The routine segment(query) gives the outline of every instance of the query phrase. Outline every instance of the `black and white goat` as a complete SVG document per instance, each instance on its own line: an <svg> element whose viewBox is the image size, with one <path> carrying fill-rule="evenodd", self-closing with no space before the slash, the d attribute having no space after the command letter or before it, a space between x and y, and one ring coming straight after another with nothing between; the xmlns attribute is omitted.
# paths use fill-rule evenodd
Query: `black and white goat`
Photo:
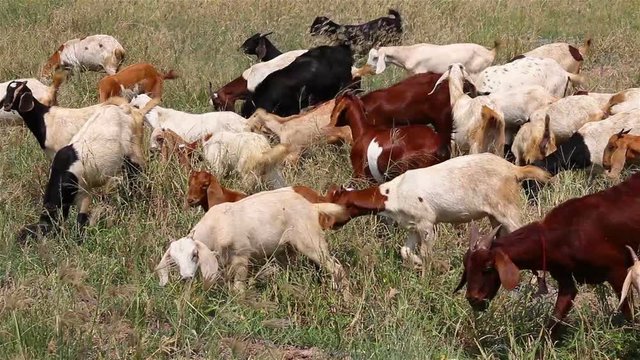
<svg viewBox="0 0 640 360"><path fill-rule="evenodd" d="M269 32L264 34L258 33L253 35L244 41L240 48L245 54L250 55L255 55L258 61L262 62L271 60L282 54L271 42L267 37L269 35L273 32Z"/></svg>

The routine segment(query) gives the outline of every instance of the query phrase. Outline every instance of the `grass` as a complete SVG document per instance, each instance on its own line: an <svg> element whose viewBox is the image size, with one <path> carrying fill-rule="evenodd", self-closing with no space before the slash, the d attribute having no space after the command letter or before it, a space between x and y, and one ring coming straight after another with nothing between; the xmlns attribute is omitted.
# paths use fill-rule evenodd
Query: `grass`
<svg viewBox="0 0 640 360"><path fill-rule="evenodd" d="M569 315L570 331L563 342L553 346L541 330L553 306L554 296L532 299L533 287L524 285L521 292L501 292L486 313L474 314L461 294L450 293L458 282L468 227L439 226L434 256L442 266L423 274L402 267L397 253L405 235L403 230L378 224L375 218L359 218L340 230L327 232L331 250L347 269L353 297L349 300L332 290L327 276L301 257L265 280L256 280L241 297L221 286L205 293L199 280L188 284L175 281L161 289L152 271L169 240L186 234L202 215L196 210L182 210L187 174L176 165L150 161L144 173L150 190L143 201L133 202L117 191L98 193L93 206L94 221L82 246L77 246L71 220L62 234L22 247L13 241L18 228L37 219L49 164L26 128L0 128L0 358L152 358L280 358L311 346L316 358L393 359L534 359L630 359L640 357L638 326L622 325L615 313L616 298L608 286L581 287L575 310ZM127 64L148 60L163 69L176 69L182 77L165 84L164 106L196 112L208 111L206 89L208 80L221 87L253 62L236 49L253 32L275 31L271 38L283 50L306 48L321 42L307 34L309 24L316 15L327 15L342 23L355 23L383 15L390 6L399 10L405 20L405 44L420 42L445 43L471 41L490 46L497 37L504 42L497 62L543 43L560 40L579 44L589 35L595 42L583 69L590 90L607 92L640 85L639 71L640 1L525 1L506 0L486 2L448 1L235 1L52 1L23 0L0 2L0 79L34 76L50 53L64 40L96 33L114 34L128 50ZM330 183L345 183L351 176L346 148L315 148L297 169L286 169L287 181L323 189ZM542 194L541 207L524 207L524 221L535 220L564 200L606 188L610 183L598 177L592 182L583 171L561 174ZM75 76L62 88L60 101L63 106L80 107L96 103L99 74L87 73ZM405 74L393 68L364 82L367 90L383 87L401 79ZM233 180L225 179L226 186L235 187Z"/></svg>

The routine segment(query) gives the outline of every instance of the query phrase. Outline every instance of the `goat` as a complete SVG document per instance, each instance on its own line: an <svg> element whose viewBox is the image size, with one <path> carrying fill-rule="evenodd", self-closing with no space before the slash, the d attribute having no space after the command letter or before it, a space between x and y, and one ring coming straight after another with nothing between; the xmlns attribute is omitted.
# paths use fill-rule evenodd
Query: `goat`
<svg viewBox="0 0 640 360"><path fill-rule="evenodd" d="M385 70L388 63L393 64L404 69L412 75L425 72L443 73L447 70L449 65L453 63L462 63L470 73L475 74L480 72L492 64L495 58L500 42L496 40L492 49L488 49L483 46L472 43L463 43L443 45L426 44L424 43L407 46L403 46L381 47L377 49L371 49L368 55L367 65L375 66L375 73L380 74Z"/></svg>
<svg viewBox="0 0 640 360"><path fill-rule="evenodd" d="M277 57L282 54L271 42L267 37L269 35L273 32L269 32L264 34L258 33L253 35L244 41L240 48L245 54L250 55L255 55L259 62L263 62L271 60Z"/></svg>
<svg viewBox="0 0 640 360"><path fill-rule="evenodd" d="M145 108L141 111L129 106L125 99L113 98L101 105L74 136L68 144L56 152L52 162L49 180L46 187L44 198L44 209L37 223L25 226L18 234L18 242L24 242L31 236L44 235L58 228L56 220L61 211L63 219L67 219L71 205L78 206L77 222L81 232L89 220L90 190L105 185L110 178L117 175L124 167L129 176L129 186L133 185L144 164L142 149L143 119ZM22 107L35 107L35 102L31 99L21 98Z"/></svg>
<svg viewBox="0 0 640 360"><path fill-rule="evenodd" d="M31 78L25 79L17 79L2 83L0 83L0 99L5 99L6 95L6 90L11 82L15 82L24 83L31 92L34 99L46 106L57 106L57 93L65 77L61 74L55 74L51 86L46 86L36 79ZM19 114L17 110L11 110L10 108L4 112L0 112L0 126L16 126L24 123L24 119Z"/></svg>
<svg viewBox="0 0 640 360"><path fill-rule="evenodd" d="M234 290L242 291L247 277L249 262L267 259L290 247L301 253L333 275L333 286L347 286L341 265L331 256L319 222L319 217L322 213L327 216L343 216L343 208L330 203L312 204L289 187L255 194L238 201L219 204L209 209L201 220L196 224L187 237L172 241L155 269L158 273L161 287L168 282L169 266L176 264L183 279L193 278L199 266L202 273L204 287L208 289L218 276L218 268L228 272L233 279Z"/></svg>
<svg viewBox="0 0 640 360"><path fill-rule="evenodd" d="M235 102L239 100L245 100L249 97L250 93L247 87L247 80L242 76L240 76L225 85L214 92L210 81L208 90L210 99L209 102L213 109L219 111L234 111L235 107Z"/></svg>
<svg viewBox="0 0 640 360"><path fill-rule="evenodd" d="M280 171L280 166L290 151L288 145L280 144L272 148L264 136L249 132L236 133L225 131L213 133L213 136L203 144L205 159L211 164L214 175L223 176L234 169L241 177L243 185L250 188L254 186L257 180L264 181L269 186L276 188L284 186L284 180Z"/></svg>
<svg viewBox="0 0 640 360"><path fill-rule="evenodd" d="M509 61L514 61L526 57L548 58L554 60L558 63L568 72L575 74L579 74L584 57L587 53L591 45L591 40L589 37L580 48L576 48L576 47L566 43L552 43L543 45L536 48L521 55L514 57Z"/></svg>
<svg viewBox="0 0 640 360"><path fill-rule="evenodd" d="M473 78L476 87L479 92L487 92L491 93L499 91L511 90L528 85L540 85L549 91L554 96L559 97L564 97L569 83L576 85L582 84L585 80L582 76L568 72L553 59L533 57L524 57L509 63L501 65L495 65L485 69Z"/></svg>
<svg viewBox="0 0 640 360"><path fill-rule="evenodd" d="M301 55L307 52L309 50L295 50L284 53L271 60L253 65L242 73L242 77L247 80L247 88L249 92L255 92L256 87L270 74L278 70L285 68Z"/></svg>
<svg viewBox="0 0 640 360"><path fill-rule="evenodd" d="M628 134L632 129L625 130L621 128L620 132L610 137L603 153L602 163L603 167L606 171L606 175L611 178L616 179L620 177L620 174L627 160L635 162L640 156L640 136Z"/></svg>
<svg viewBox="0 0 640 360"><path fill-rule="evenodd" d="M207 135L222 131L227 131L240 132L248 130L248 125L247 120L235 113L230 111L205 113L201 114L193 114L158 106L154 106L145 116L146 121L155 129L159 128L172 130L174 132L187 142L193 142ZM153 100L147 94L141 94L132 99L131 104L140 108L144 107ZM160 150L159 144L152 138L150 142L150 148L153 150Z"/></svg>
<svg viewBox="0 0 640 360"><path fill-rule="evenodd" d="M520 226L519 183L525 179L534 179L545 183L550 177L548 173L534 166L519 167L498 156L488 153L483 153L456 157L441 163L425 168L410 170L386 183L363 190L355 191L341 189L330 191L326 196L327 200L345 207L350 217L379 213L392 218L402 226L409 229L409 234L401 251L402 258L418 265L422 264L421 258L415 254L415 249L420 241L423 252L432 245L435 236L434 226L439 223L464 223L477 219L488 217L493 225L503 224L502 232L507 233L515 230ZM468 179L476 180L469 183Z"/></svg>
<svg viewBox="0 0 640 360"><path fill-rule="evenodd" d="M515 136L511 149L516 159L516 164L520 165L529 164L542 159L556 150L557 146L565 142L586 123L600 120L605 116L602 107L594 97L579 95L574 95L560 99L546 107L536 111L530 116L529 121L523 125Z"/></svg>
<svg viewBox="0 0 640 360"><path fill-rule="evenodd" d="M617 308L620 308L624 302L627 297L631 285L633 285L638 293L640 293L640 261L638 257L633 248L627 245L626 247L629 251L631 255L633 261L633 265L628 269L626 278L625 279L620 297L620 301Z"/></svg>
<svg viewBox="0 0 640 360"><path fill-rule="evenodd" d="M162 74L153 65L146 63L138 63L126 67L115 74L103 77L98 83L99 101L103 102L111 97L120 95L123 88L130 89L136 86L140 87L139 91L143 93L149 94L154 98L158 98L162 97L164 80L176 79L179 76L172 70Z"/></svg>
<svg viewBox="0 0 640 360"><path fill-rule="evenodd" d="M430 96L444 81L448 80L449 97L453 114L453 126L455 130L453 139L458 149L463 152L473 154L484 152L490 152L502 156L505 142L505 126L504 115L492 98L485 96L480 96L473 98L463 92L464 78L469 76L461 64L451 64L448 69L436 82L433 89L428 95Z"/></svg>
<svg viewBox="0 0 640 360"><path fill-rule="evenodd" d="M573 305L574 299L578 291L574 282L592 284L608 282L620 297L628 266L632 265L625 246L640 247L640 203L634 200L640 189L640 174L635 174L628 180L618 185L596 193L568 200L552 209L542 220L530 223L508 234L492 240L497 228L489 235L476 239L472 236L469 248L464 257L464 270L456 291L467 285L466 297L473 309L483 311L502 285L507 290L513 289L519 282L519 269L547 270L558 283L558 295L550 324L553 335L559 328L555 326L562 322ZM625 303L622 310L626 317L630 319L629 303Z"/></svg>
<svg viewBox="0 0 640 360"><path fill-rule="evenodd" d="M323 16L316 17L311 25L309 33L313 36L323 35L329 37L336 44L342 44L362 48L365 54L371 47L397 44L401 44L402 28L402 20L400 14L395 10L389 8L387 17L381 17L363 24L355 25L340 25Z"/></svg>
<svg viewBox="0 0 640 360"><path fill-rule="evenodd" d="M27 127L35 137L40 147L44 151L46 156L51 159L57 151L69 143L73 137L95 112L101 106L97 105L77 109L46 105L35 99L32 91L25 81L11 81L6 88L6 93L2 102L5 111L17 111ZM54 82L52 86L50 95L55 99L55 94L60 84L60 80L54 75Z"/></svg>
<svg viewBox="0 0 640 360"><path fill-rule="evenodd" d="M191 170L191 159L194 152L198 149L198 145L207 140L211 137L211 133L206 135L200 140L189 143L173 131L169 129L155 128L151 134L151 141L158 146L162 157L162 160L168 162L175 153L176 156L180 165L187 170Z"/></svg>
<svg viewBox="0 0 640 360"><path fill-rule="evenodd" d="M243 105L241 113L244 117L248 117L258 108L263 108L268 112L283 116L287 116L299 113L300 109L332 99L340 90L353 83L351 70L353 63L352 52L348 46L320 46L311 49L298 57L289 65L270 74L256 87L255 91Z"/></svg>
<svg viewBox="0 0 640 360"><path fill-rule="evenodd" d="M622 112L626 112L638 109L640 109L640 88L630 88L612 95L609 100L606 106L605 112L609 115L613 115Z"/></svg>
<svg viewBox="0 0 640 360"><path fill-rule="evenodd" d="M376 127L369 125L366 120L364 105L358 97L350 93L344 93L337 98L332 117L337 119L336 126L350 126L354 142L351 148L350 157L355 178L371 180L381 183L394 178L410 169L423 168L439 163L450 157L450 143L451 133L437 133L430 127L423 125L412 125L392 128Z"/></svg>
<svg viewBox="0 0 640 360"><path fill-rule="evenodd" d="M46 78L58 69L62 68L80 71L103 71L110 75L116 74L120 65L125 57L125 51L121 44L113 37L108 35L92 35L78 39L73 39L66 42L59 47L47 61L43 67L41 73L41 77Z"/></svg>

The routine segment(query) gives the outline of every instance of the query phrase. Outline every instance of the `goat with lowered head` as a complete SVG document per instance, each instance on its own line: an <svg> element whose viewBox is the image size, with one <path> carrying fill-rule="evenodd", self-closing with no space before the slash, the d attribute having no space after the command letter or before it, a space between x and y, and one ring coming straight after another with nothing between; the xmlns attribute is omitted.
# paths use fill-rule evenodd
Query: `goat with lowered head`
<svg viewBox="0 0 640 360"><path fill-rule="evenodd" d="M626 162L637 163L640 156L640 136L636 135L630 135L631 129L626 130L621 129L619 133L611 136L603 153L602 164L605 171L606 175L617 180Z"/></svg>
<svg viewBox="0 0 640 360"><path fill-rule="evenodd" d="M519 167L498 156L486 153L456 157L441 163L425 168L410 170L390 181L364 190L334 190L327 193L327 200L344 206L351 217L377 213L390 217L404 227L409 229L409 234L401 251L402 258L418 265L422 264L422 259L415 254L416 245L421 244L421 250L424 254L432 245L435 238L435 225L441 223L464 223L487 217L493 225L503 224L503 235L521 227L520 187L519 183L525 179L533 179L543 182L548 180L549 174L534 166ZM471 183L468 179L475 179Z"/></svg>
<svg viewBox="0 0 640 360"><path fill-rule="evenodd" d="M90 191L107 183L109 179L121 172L124 167L130 175L130 186L141 171L144 160L142 151L143 117L145 109L141 111L132 107L123 99L114 98L101 105L73 137L69 143L56 152L52 162L50 174L44 196L44 209L38 222L27 226L20 231L18 238L21 242L34 235L45 234L57 228L57 218L61 214L63 219L67 218L71 205L78 206L77 222L81 230L89 220ZM30 100L22 99L23 107Z"/></svg>
<svg viewBox="0 0 640 360"><path fill-rule="evenodd" d="M468 71L473 74L478 73L491 65L494 60L500 43L496 40L492 49L488 49L481 45L470 43L463 43L443 45L426 44L424 43L406 46L396 46L382 47L370 50L368 56L367 64L376 68L375 73L380 74L385 70L387 64L392 64L402 68L411 74L426 73L426 72L443 73L448 70L448 66L453 63L462 63Z"/></svg>
<svg viewBox="0 0 640 360"><path fill-rule="evenodd" d="M121 44L113 37L108 35L92 35L78 39L73 39L66 42L59 47L48 60L44 66L41 73L41 77L48 77L59 68L64 68L79 71L103 71L110 75L114 75L117 71L125 56L125 51Z"/></svg>
<svg viewBox="0 0 640 360"><path fill-rule="evenodd" d="M589 37L581 47L577 48L574 46L567 43L551 43L540 46L521 55L518 55L509 61L514 61L526 57L530 57L547 58L555 60L558 63L567 71L574 74L578 74L583 61L591 45L591 40Z"/></svg>
<svg viewBox="0 0 640 360"><path fill-rule="evenodd" d="M628 267L633 265L625 246L629 245L636 250L640 245L640 202L636 201L640 186L640 174L635 174L627 181L600 192L568 200L552 209L542 220L533 222L494 240L496 229L487 236L471 239L469 248L464 257L464 268L461 280L455 291L467 284L466 298L475 310L484 310L496 295L501 285L509 291L519 283L519 270L523 269L548 271L558 283L558 294L550 326L554 332L572 307L578 291L576 283L597 284L608 282L620 297ZM629 320L631 315L628 302L621 309Z"/></svg>
<svg viewBox="0 0 640 360"><path fill-rule="evenodd" d="M319 221L320 215L340 217L344 215L342 207L327 203L312 204L290 188L258 193L235 202L222 203L209 209L187 236L171 242L156 268L160 279L160 286L168 282L169 266L176 264L183 279L193 278L200 267L206 288L215 282L221 271L231 276L235 290L244 289L250 263L267 259L290 248L302 254L332 274L334 286L346 284L342 267L331 255Z"/></svg>
<svg viewBox="0 0 640 360"><path fill-rule="evenodd" d="M143 93L149 94L154 98L161 98L163 92L164 80L170 80L175 79L179 76L173 70L163 73L159 72L154 66L148 63L138 63L126 67L115 74L106 76L98 82L99 101L103 102L110 97L116 96L120 96L123 89L132 89L136 86Z"/></svg>
<svg viewBox="0 0 640 360"><path fill-rule="evenodd" d="M269 32L264 34L258 33L253 35L244 41L240 48L245 54L250 55L255 55L258 61L262 62L271 60L282 54L271 42L271 41L266 37L274 32Z"/></svg>

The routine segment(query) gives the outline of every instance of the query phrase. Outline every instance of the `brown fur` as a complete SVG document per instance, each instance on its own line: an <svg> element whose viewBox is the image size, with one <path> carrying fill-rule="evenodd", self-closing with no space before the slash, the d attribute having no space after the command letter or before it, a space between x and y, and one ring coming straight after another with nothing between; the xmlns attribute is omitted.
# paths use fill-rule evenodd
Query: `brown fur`
<svg viewBox="0 0 640 360"><path fill-rule="evenodd" d="M177 78L177 74L172 70L162 75L157 69L150 64L146 63L139 63L128 66L114 75L106 76L100 80L98 84L99 94L99 101L103 102L110 97L120 95L122 89L121 86L127 89L132 89L135 85L139 86L141 91L149 94L153 98L161 98L163 90L163 81Z"/></svg>
<svg viewBox="0 0 640 360"><path fill-rule="evenodd" d="M64 48L64 45L61 45L51 56L47 61L43 67L41 73L41 77L45 78L49 76L61 66L61 61L60 54Z"/></svg>
<svg viewBox="0 0 640 360"><path fill-rule="evenodd" d="M479 146L479 152L490 152L495 154L502 155L505 141L504 128L505 126L504 121L501 121L499 115L494 110L484 105L481 112L482 122L480 125L470 136L475 137L475 141Z"/></svg>

